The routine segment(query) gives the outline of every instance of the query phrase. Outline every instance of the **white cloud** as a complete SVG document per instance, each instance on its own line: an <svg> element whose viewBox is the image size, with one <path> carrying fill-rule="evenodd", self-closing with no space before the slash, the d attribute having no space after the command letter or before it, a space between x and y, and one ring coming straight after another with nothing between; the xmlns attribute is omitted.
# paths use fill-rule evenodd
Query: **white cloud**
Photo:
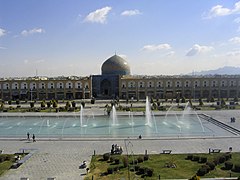
<svg viewBox="0 0 240 180"><path fill-rule="evenodd" d="M24 30L20 33L24 36L29 36L27 35L38 34L36 33L40 34L45 32L45 30L41 28L33 28L35 29L28 30Z"/></svg>
<svg viewBox="0 0 240 180"><path fill-rule="evenodd" d="M134 10L127 10L122 12L121 15L124 16L132 16L141 14L142 13L138 10L136 9Z"/></svg>
<svg viewBox="0 0 240 180"><path fill-rule="evenodd" d="M186 52L186 56L194 56L200 53L203 53L208 52L213 50L214 48L210 46L201 46L197 44L193 45L193 47L189 49L187 53Z"/></svg>
<svg viewBox="0 0 240 180"><path fill-rule="evenodd" d="M224 5L217 5L213 7L209 10L210 11L206 13L206 11L203 15L203 18L207 18L208 19L220 16L226 16L232 14L236 14L240 12L240 1L238 2L236 2L233 8L227 8L222 6Z"/></svg>
<svg viewBox="0 0 240 180"><path fill-rule="evenodd" d="M43 63L46 61L43 59L35 60L31 60L25 59L24 62L24 64L38 64Z"/></svg>
<svg viewBox="0 0 240 180"><path fill-rule="evenodd" d="M110 11L113 8L106 6L108 7L106 7L99 9L98 9L93 12L89 13L86 17L84 21L86 22L101 23L102 23L102 24L106 22L107 16Z"/></svg>
<svg viewBox="0 0 240 180"><path fill-rule="evenodd" d="M0 37L4 36L6 34L6 30L5 30L1 28L0 29Z"/></svg>
<svg viewBox="0 0 240 180"><path fill-rule="evenodd" d="M240 37L235 37L230 39L229 38L229 42L235 43L236 44L240 43Z"/></svg>
<svg viewBox="0 0 240 180"><path fill-rule="evenodd" d="M166 44L152 45L145 45L142 49L142 50L147 51L152 51L163 50L167 50L171 49L171 46L170 45L165 43Z"/></svg>
<svg viewBox="0 0 240 180"><path fill-rule="evenodd" d="M233 57L240 56L240 50L234 50L236 51L231 51L226 54L226 56Z"/></svg>
<svg viewBox="0 0 240 180"><path fill-rule="evenodd" d="M166 54L165 55L165 56L170 57L174 55L176 53L173 51L171 51Z"/></svg>

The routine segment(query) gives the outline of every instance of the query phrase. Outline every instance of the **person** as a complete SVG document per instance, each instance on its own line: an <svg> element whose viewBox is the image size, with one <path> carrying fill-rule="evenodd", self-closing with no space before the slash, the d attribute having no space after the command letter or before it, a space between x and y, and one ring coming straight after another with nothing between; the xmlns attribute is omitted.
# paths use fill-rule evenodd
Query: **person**
<svg viewBox="0 0 240 180"><path fill-rule="evenodd" d="M36 142L34 133L32 137L34 143L35 142Z"/></svg>
<svg viewBox="0 0 240 180"><path fill-rule="evenodd" d="M27 140L30 140L30 133L28 131L27 136Z"/></svg>
<svg viewBox="0 0 240 180"><path fill-rule="evenodd" d="M139 139L142 139L142 137L143 136L139 135Z"/></svg>

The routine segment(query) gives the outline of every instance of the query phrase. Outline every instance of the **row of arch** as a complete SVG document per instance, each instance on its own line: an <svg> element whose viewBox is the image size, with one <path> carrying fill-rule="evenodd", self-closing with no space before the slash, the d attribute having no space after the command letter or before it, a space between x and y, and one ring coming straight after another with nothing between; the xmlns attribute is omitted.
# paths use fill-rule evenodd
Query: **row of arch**
<svg viewBox="0 0 240 180"><path fill-rule="evenodd" d="M88 89L89 87L89 83L87 82L84 83L80 81L73 82L69 81L65 82L55 82L51 81L49 82L38 82L40 83L34 82L20 82L22 83L16 82L11 83L9 82L5 82L1 84L0 85L0 89L6 90L9 89L47 89L45 88L52 89L56 89L54 88L61 89L65 89L63 88L70 89L74 88L81 89L83 88Z"/></svg>
<svg viewBox="0 0 240 180"><path fill-rule="evenodd" d="M202 81L198 80L192 81L188 80L182 81L174 81L168 80L164 82L165 81L156 81L158 82L152 81L140 81L132 80L127 82L125 81L122 82L122 88L127 88L125 87L131 88L135 88L136 86L140 88L149 87L147 88L156 87L164 87L165 84L165 87L205 87L210 87L208 86L215 87L233 87L239 85L240 87L240 81L239 81L238 85L236 80L229 80L231 81L223 80L219 81L215 80L209 81L211 80L204 80Z"/></svg>

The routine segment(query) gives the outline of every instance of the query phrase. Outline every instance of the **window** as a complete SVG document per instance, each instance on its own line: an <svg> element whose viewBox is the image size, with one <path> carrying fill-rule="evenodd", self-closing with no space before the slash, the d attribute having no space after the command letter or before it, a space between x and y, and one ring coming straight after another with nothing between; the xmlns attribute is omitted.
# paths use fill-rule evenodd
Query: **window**
<svg viewBox="0 0 240 180"><path fill-rule="evenodd" d="M226 82L222 81L222 85L220 86L225 87L225 83Z"/></svg>
<svg viewBox="0 0 240 180"><path fill-rule="evenodd" d="M195 87L198 87L198 81L195 81Z"/></svg>
<svg viewBox="0 0 240 180"><path fill-rule="evenodd" d="M205 84L202 86L207 87L207 82L205 80L203 84Z"/></svg>
<svg viewBox="0 0 240 180"><path fill-rule="evenodd" d="M41 85L42 90L43 89L45 89L45 84L43 82Z"/></svg>
<svg viewBox="0 0 240 180"><path fill-rule="evenodd" d="M216 87L216 82L214 80L212 83L212 87Z"/></svg>
<svg viewBox="0 0 240 180"><path fill-rule="evenodd" d="M169 80L167 83L167 87L171 87Z"/></svg>

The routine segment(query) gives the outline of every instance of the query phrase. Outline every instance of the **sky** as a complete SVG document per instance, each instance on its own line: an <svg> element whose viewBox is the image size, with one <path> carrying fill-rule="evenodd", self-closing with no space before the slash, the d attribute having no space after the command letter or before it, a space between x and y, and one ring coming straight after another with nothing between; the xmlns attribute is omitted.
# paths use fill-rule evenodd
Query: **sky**
<svg viewBox="0 0 240 180"><path fill-rule="evenodd" d="M25 0L0 0L0 77L8 77L51 76L85 76L101 74L101 64L115 53L127 60L131 68L131 75L175 75L191 73L198 71L215 69L225 66L231 66L240 67L240 1L230 0L203 0L199 1L193 0L140 0L136 1L128 0L119 1L115 0Z"/></svg>

